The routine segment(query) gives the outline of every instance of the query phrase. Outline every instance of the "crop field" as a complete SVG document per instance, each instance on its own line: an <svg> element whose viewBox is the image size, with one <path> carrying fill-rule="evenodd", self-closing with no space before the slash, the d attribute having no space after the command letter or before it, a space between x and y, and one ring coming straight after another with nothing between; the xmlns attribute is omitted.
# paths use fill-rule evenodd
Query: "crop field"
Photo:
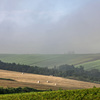
<svg viewBox="0 0 100 100"><path fill-rule="evenodd" d="M94 61L88 62L76 65L76 67L78 67L82 65L83 67L84 65L85 70L95 69L99 69L100 71L100 60L96 60Z"/></svg>
<svg viewBox="0 0 100 100"><path fill-rule="evenodd" d="M72 64L76 66L77 67L79 65L84 65L85 69L92 69L90 68L94 67L98 69L100 69L99 67L100 63L99 60L100 62L100 54L0 54L0 60L5 61L3 62L13 63L14 63L14 62L18 64L18 63L21 64L29 65L33 66L46 67L52 68L52 67L61 65L66 64Z"/></svg>
<svg viewBox="0 0 100 100"><path fill-rule="evenodd" d="M27 87L25 86L30 87L37 89L42 89L46 90L49 89L58 90L59 88L66 89L77 89L88 88L92 88L93 86L100 87L100 84L93 83L80 81L69 79L59 77L49 76L42 75L32 74L26 73L22 74L21 72L8 71L4 70L0 70L0 86L5 87ZM40 81L39 83L37 82Z"/></svg>
<svg viewBox="0 0 100 100"><path fill-rule="evenodd" d="M100 88L92 88L94 89L89 89L75 90L63 90L53 91L39 92L22 93L16 94L12 94L0 95L0 100L100 100Z"/></svg>
<svg viewBox="0 0 100 100"><path fill-rule="evenodd" d="M100 84L92 83L88 82L80 81L69 79L58 77L53 76L49 76L34 74L25 73L10 71L4 70L0 70L0 86L3 87L29 87L34 88L40 90L47 90L51 89L54 91L37 92L22 93L6 94L4 95L0 94L0 100L100 100ZM91 89L86 89L89 88Z"/></svg>

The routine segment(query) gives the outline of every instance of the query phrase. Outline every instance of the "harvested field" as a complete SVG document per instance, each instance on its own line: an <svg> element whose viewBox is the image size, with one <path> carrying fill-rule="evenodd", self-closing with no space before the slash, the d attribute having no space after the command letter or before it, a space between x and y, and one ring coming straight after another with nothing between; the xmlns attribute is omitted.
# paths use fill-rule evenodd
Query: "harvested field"
<svg viewBox="0 0 100 100"><path fill-rule="evenodd" d="M60 88L65 89L75 89L88 88L92 88L93 86L100 87L100 84L93 83L80 81L69 79L62 78L60 77L48 76L42 75L32 74L17 72L4 70L0 70L0 78L3 78L12 79L16 81L4 80L0 80L0 86L7 87L23 87L27 86L28 87L32 87L38 89L53 89L55 90Z"/></svg>

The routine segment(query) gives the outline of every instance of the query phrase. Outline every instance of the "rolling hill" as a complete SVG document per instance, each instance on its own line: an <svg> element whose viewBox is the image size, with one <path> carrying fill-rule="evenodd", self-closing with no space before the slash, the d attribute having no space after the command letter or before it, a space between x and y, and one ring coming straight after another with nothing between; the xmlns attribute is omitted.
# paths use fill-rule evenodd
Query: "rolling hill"
<svg viewBox="0 0 100 100"><path fill-rule="evenodd" d="M52 67L61 65L66 64L71 64L72 66L72 64L76 66L76 67L82 65L84 66L86 70L88 70L92 68L93 67L99 69L100 69L100 54L0 54L0 60L4 62L12 63L14 62L18 64L18 63L21 64L29 65L33 66L46 67L52 68Z"/></svg>
<svg viewBox="0 0 100 100"><path fill-rule="evenodd" d="M25 73L23 74L19 72L9 71L4 70L0 70L0 86L7 87L31 87L37 89L51 89L56 90L60 88L65 89L77 89L88 88L92 88L93 86L100 87L100 84L93 83L80 81L69 79L59 77L49 76L35 74L31 74ZM38 82L39 80L39 84ZM10 80L7 80L8 79Z"/></svg>

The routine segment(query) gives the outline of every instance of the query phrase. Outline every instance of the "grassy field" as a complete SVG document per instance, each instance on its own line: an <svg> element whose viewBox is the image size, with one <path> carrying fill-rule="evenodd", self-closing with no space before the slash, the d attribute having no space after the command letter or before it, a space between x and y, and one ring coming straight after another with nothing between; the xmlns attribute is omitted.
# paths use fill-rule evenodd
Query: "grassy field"
<svg viewBox="0 0 100 100"><path fill-rule="evenodd" d="M0 54L0 60L1 60L5 62L13 63L14 62L18 64L18 63L23 64L34 66L44 67L48 67L50 68L56 66L58 66L64 64L72 64L76 66L83 65L84 65L85 69L92 69L90 68L94 67L98 69L100 69L99 64L100 66L100 54Z"/></svg>
<svg viewBox="0 0 100 100"><path fill-rule="evenodd" d="M0 100L100 100L100 88L92 88L94 89L89 89L75 90L63 90L53 91L39 92L22 93L16 94L12 94L0 95Z"/></svg>
<svg viewBox="0 0 100 100"><path fill-rule="evenodd" d="M59 77L49 76L42 75L32 74L25 73L23 74L20 72L8 71L4 70L0 70L0 86L5 87L31 87L36 89L40 89L41 91L41 89L46 90L50 89L57 90L60 88L65 89L77 89L88 88L92 88L93 86L100 87L100 84L93 83L80 81L69 79ZM40 81L40 83L37 82Z"/></svg>
<svg viewBox="0 0 100 100"><path fill-rule="evenodd" d="M85 70L95 69L99 69L100 71L100 60L94 60L96 61L87 62L80 64L76 65L76 67L78 67L82 65L83 67L84 65Z"/></svg>

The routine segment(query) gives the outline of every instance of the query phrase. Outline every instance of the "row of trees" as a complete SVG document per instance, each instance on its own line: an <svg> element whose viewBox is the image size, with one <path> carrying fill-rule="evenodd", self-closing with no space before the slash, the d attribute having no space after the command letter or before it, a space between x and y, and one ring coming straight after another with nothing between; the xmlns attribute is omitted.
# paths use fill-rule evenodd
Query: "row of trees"
<svg viewBox="0 0 100 100"><path fill-rule="evenodd" d="M43 90L39 90L32 88L28 87L20 88L22 87L14 88L8 88L10 87L6 88L0 87L0 94L7 94L14 93L18 93L31 92L39 92Z"/></svg>
<svg viewBox="0 0 100 100"><path fill-rule="evenodd" d="M18 64L12 63L5 63L1 61L0 62L0 69L14 71L23 72L36 74L47 75L59 76L60 77L71 78L80 80L85 81L100 82L100 71L97 69L93 69L89 71L84 70L84 68L85 67L81 66L78 68L77 68L72 65L69 65L65 64L67 65L62 65L56 68L57 67L55 67L51 69L47 68L48 67L43 68L35 66L31 66Z"/></svg>

